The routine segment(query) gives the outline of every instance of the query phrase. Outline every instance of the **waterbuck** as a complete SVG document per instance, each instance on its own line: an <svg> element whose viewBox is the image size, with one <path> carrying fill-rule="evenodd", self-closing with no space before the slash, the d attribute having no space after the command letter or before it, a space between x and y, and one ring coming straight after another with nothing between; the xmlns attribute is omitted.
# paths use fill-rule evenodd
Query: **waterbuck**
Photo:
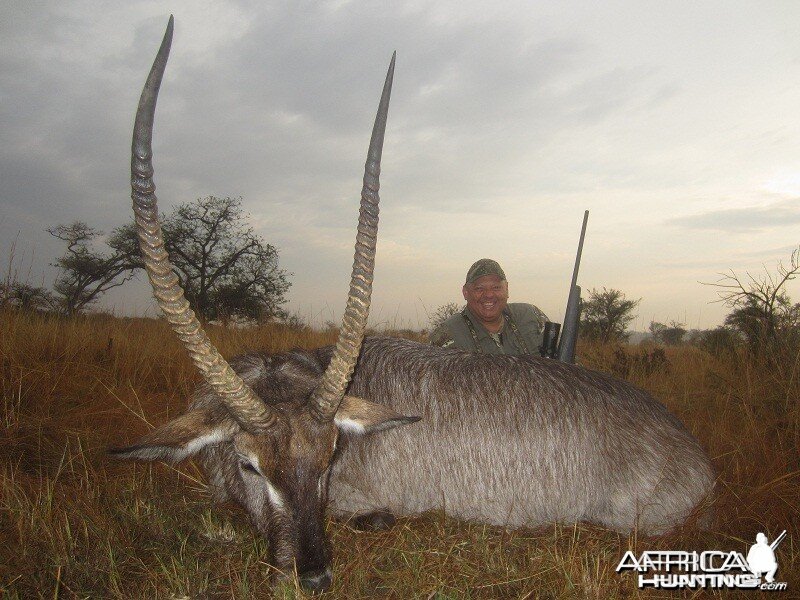
<svg viewBox="0 0 800 600"><path fill-rule="evenodd" d="M368 152L350 291L337 346L275 354L250 354L225 361L211 344L185 300L166 253L158 221L151 160L151 138L157 92L166 64L172 33L172 18L141 96L133 136L132 179L134 209L141 248L157 301L204 377L187 412L147 434L133 446L110 451L119 458L177 462L196 455L204 465L216 500L233 499L246 509L255 527L268 538L272 564L287 575L296 572L304 588L324 591L331 583L331 552L323 530L326 509L377 526L390 523L392 513L408 515L439 508L456 517L509 526L588 520L622 531L663 532L682 522L712 490L714 477L710 462L695 438L658 401L628 383L583 368L533 356L520 357L475 355L398 339L363 337L370 303L378 214L378 176L394 63L390 64Z"/></svg>

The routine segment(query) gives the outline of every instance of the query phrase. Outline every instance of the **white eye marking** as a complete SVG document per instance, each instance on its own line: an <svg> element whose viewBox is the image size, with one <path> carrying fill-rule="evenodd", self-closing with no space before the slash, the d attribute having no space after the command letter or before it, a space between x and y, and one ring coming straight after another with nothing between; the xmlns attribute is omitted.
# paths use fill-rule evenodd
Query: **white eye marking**
<svg viewBox="0 0 800 600"><path fill-rule="evenodd" d="M265 478L267 487L268 496L270 501L274 508L278 509L283 511L285 506L283 499L281 495L275 487Z"/></svg>
<svg viewBox="0 0 800 600"><path fill-rule="evenodd" d="M237 453L243 469L246 470L253 469L258 475L262 477L266 485L267 493L270 502L275 509L285 512L285 504L282 495L261 470L257 456L252 456L240 453Z"/></svg>

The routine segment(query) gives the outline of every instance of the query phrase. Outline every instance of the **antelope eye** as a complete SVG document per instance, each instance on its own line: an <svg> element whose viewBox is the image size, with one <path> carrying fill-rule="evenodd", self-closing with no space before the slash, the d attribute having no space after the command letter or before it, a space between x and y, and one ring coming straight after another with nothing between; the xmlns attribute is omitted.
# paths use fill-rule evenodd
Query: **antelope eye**
<svg viewBox="0 0 800 600"><path fill-rule="evenodd" d="M245 461L241 461L240 466L243 470L248 471L252 473L257 475L261 475L261 474L252 464L252 463Z"/></svg>

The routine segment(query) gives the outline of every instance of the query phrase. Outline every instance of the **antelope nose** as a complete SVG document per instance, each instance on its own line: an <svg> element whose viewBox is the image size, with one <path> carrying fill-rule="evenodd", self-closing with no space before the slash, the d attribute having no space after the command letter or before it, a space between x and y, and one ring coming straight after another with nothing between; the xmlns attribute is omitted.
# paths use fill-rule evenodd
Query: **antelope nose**
<svg viewBox="0 0 800 600"><path fill-rule="evenodd" d="M326 591L330 586L332 581L332 574L330 569L328 567L323 571L302 574L300 577L300 584L304 590L314 593Z"/></svg>

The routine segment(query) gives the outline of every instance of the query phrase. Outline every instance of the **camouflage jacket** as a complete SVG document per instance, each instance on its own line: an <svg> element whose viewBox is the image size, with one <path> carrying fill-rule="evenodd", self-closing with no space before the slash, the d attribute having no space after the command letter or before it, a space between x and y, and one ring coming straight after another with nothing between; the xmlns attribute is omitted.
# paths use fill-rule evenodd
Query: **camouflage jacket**
<svg viewBox="0 0 800 600"><path fill-rule="evenodd" d="M459 313L452 316L434 330L429 337L431 344L443 347L457 348L469 351L488 354L508 354L512 355L531 354L538 355L541 343L544 324L548 319L540 309L533 305L522 303L509 303L504 311L505 323L499 334L492 336L466 307Z"/></svg>

